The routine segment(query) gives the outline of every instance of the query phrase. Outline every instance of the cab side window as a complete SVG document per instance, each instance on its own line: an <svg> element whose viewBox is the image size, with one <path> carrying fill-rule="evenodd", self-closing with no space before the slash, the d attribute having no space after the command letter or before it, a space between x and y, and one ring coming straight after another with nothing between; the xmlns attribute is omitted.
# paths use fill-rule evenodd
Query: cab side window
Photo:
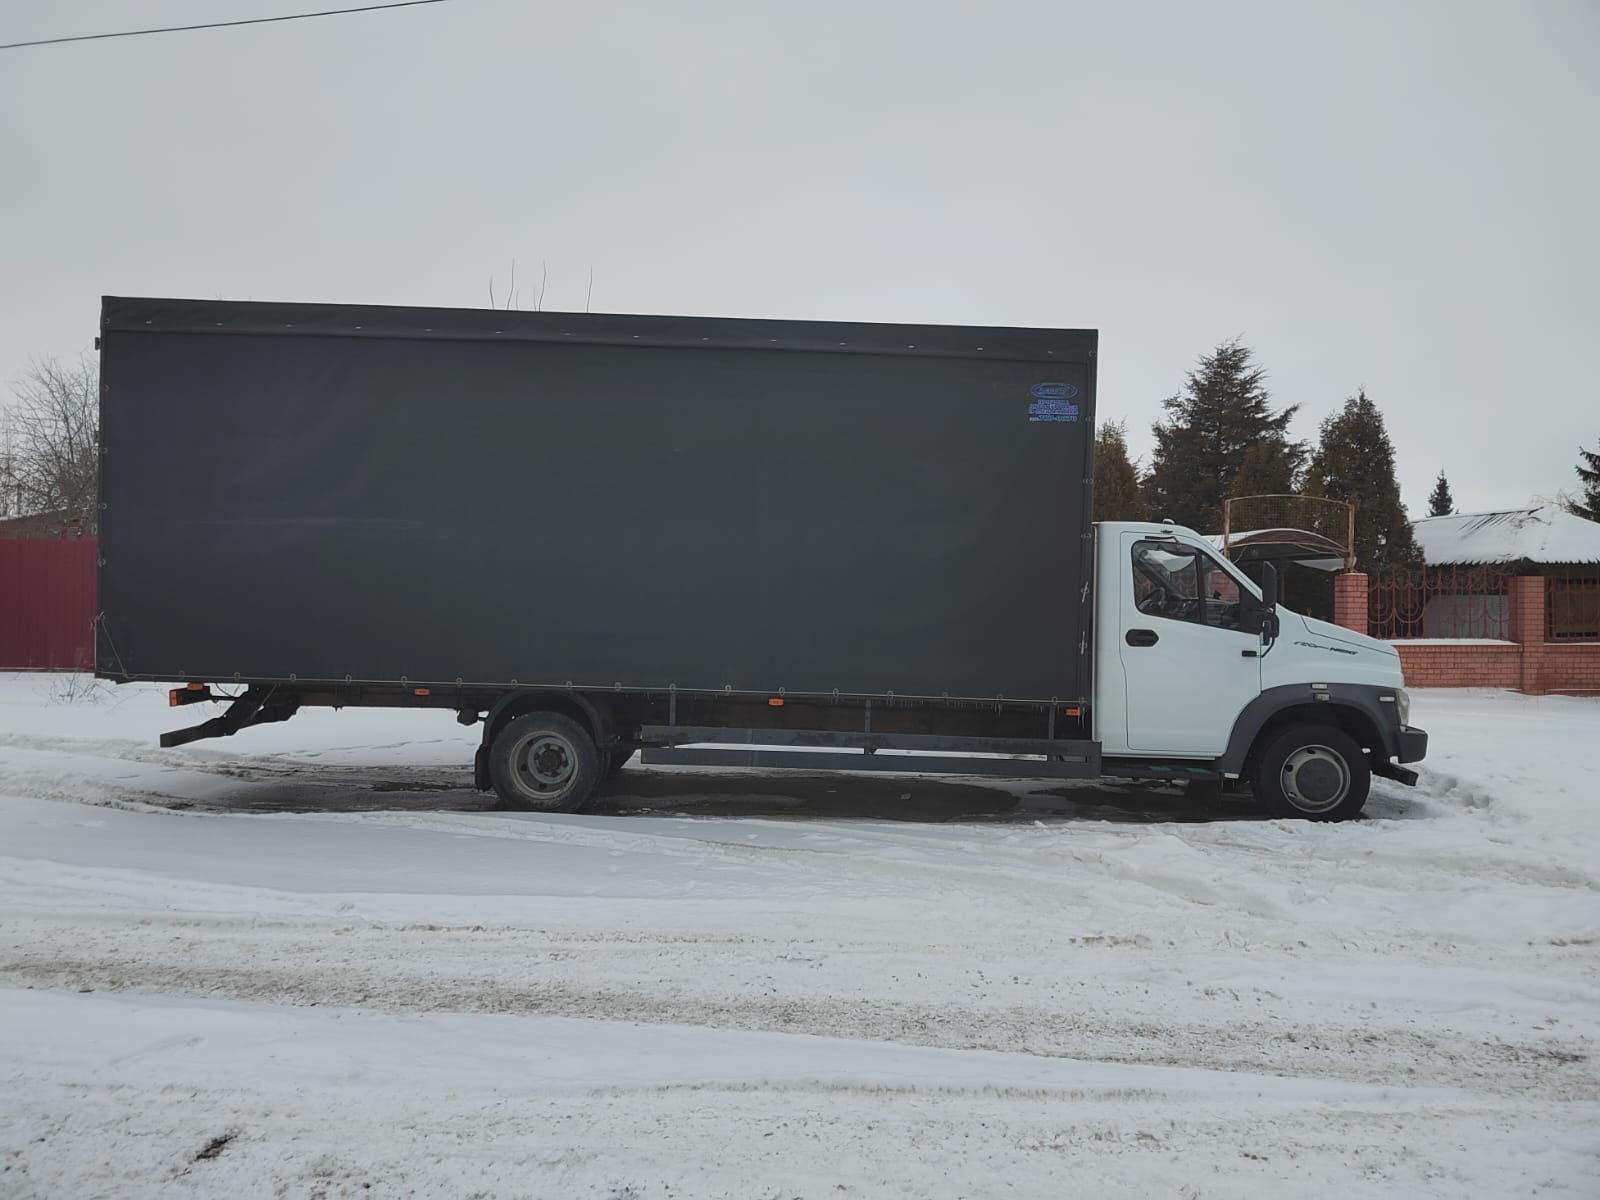
<svg viewBox="0 0 1600 1200"><path fill-rule="evenodd" d="M1210 556L1194 548L1168 542L1141 541L1135 544L1132 557L1134 599L1136 610L1147 616L1188 621L1222 629L1239 630L1241 607L1240 587L1234 577Z"/></svg>
<svg viewBox="0 0 1600 1200"><path fill-rule="evenodd" d="M1200 564L1197 552L1191 548L1171 543L1142 541L1135 544L1132 556L1134 599L1136 609L1146 616L1192 621L1198 613L1200 592Z"/></svg>

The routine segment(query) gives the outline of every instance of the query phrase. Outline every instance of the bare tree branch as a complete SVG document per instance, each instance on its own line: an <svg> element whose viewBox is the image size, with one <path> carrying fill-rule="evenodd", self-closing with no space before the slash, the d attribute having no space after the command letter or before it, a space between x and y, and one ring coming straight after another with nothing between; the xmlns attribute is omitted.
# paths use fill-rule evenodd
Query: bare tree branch
<svg viewBox="0 0 1600 1200"><path fill-rule="evenodd" d="M97 362L85 355L68 365L52 358L33 361L24 376L13 384L15 403L4 413L6 452L3 482L10 506L25 514L62 513L63 529L73 525L89 531L95 527L98 483L99 386Z"/></svg>
<svg viewBox="0 0 1600 1200"><path fill-rule="evenodd" d="M491 274L489 282L489 297L491 309L499 309L503 307L506 312L518 307L518 295L515 276L516 268L516 262L513 258L510 263L510 278L507 289L505 305L500 305L496 296L494 276Z"/></svg>

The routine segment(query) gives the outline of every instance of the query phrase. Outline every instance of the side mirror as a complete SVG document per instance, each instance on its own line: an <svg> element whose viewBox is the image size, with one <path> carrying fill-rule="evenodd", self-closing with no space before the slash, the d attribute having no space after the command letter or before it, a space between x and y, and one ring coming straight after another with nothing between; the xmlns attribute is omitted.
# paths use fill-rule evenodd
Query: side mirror
<svg viewBox="0 0 1600 1200"><path fill-rule="evenodd" d="M1240 624L1245 631L1259 633L1269 646L1279 636L1279 620L1277 614L1278 590L1278 579L1276 570L1273 564L1265 562L1262 566L1262 597L1258 600L1246 594L1246 602L1241 612Z"/></svg>

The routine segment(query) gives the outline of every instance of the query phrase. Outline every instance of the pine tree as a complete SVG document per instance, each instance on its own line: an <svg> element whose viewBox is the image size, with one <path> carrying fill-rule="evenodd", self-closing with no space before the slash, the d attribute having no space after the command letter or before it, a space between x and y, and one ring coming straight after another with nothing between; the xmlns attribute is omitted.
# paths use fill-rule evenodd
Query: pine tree
<svg viewBox="0 0 1600 1200"><path fill-rule="evenodd" d="M1228 491L1229 497L1277 495L1285 495L1294 493L1298 461L1303 455L1303 450L1278 438L1268 438L1248 447L1242 454Z"/></svg>
<svg viewBox="0 0 1600 1200"><path fill-rule="evenodd" d="M1359 568L1414 562L1420 558L1410 522L1402 505L1395 473L1394 450L1378 408L1362 391L1346 400L1342 410L1321 422L1320 440L1307 475L1306 493L1355 503L1355 557Z"/></svg>
<svg viewBox="0 0 1600 1200"><path fill-rule="evenodd" d="M1298 406L1272 412L1263 369L1252 364L1252 352L1236 340L1219 345L1212 353L1201 356L1197 368L1188 375L1184 392L1162 401L1168 417L1154 425L1156 446L1145 487L1146 507L1157 519L1169 518L1202 532L1221 530L1223 499L1227 497L1247 451L1263 441L1280 445L1291 463L1291 477L1304 458L1305 446L1287 441L1286 429Z"/></svg>
<svg viewBox="0 0 1600 1200"><path fill-rule="evenodd" d="M1593 521L1600 521L1600 445L1595 452L1579 447L1580 461L1576 469L1583 486L1584 496L1582 502L1574 501L1570 507L1575 514Z"/></svg>
<svg viewBox="0 0 1600 1200"><path fill-rule="evenodd" d="M1096 438L1094 470L1094 521L1135 521L1145 519L1147 515L1135 467L1129 457L1124 425L1121 421L1102 425Z"/></svg>
<svg viewBox="0 0 1600 1200"><path fill-rule="evenodd" d="M1452 515L1455 511L1453 498L1444 470L1440 470L1436 483L1429 497L1429 517Z"/></svg>

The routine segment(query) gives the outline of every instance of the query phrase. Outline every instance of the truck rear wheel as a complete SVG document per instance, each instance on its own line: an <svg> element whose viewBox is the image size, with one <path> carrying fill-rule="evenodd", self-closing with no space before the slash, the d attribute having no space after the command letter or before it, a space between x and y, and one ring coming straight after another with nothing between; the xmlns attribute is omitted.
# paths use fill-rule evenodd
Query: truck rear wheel
<svg viewBox="0 0 1600 1200"><path fill-rule="evenodd" d="M1367 757L1353 738L1336 726L1308 724L1292 726L1275 735L1262 751L1254 773L1253 786L1258 801L1276 816L1319 821L1343 821L1359 814L1369 794L1371 773Z"/></svg>
<svg viewBox="0 0 1600 1200"><path fill-rule="evenodd" d="M558 713L536 711L513 719L498 731L489 750L489 775L503 808L521 811L573 812L588 801L601 777L601 756L590 734L578 722Z"/></svg>

